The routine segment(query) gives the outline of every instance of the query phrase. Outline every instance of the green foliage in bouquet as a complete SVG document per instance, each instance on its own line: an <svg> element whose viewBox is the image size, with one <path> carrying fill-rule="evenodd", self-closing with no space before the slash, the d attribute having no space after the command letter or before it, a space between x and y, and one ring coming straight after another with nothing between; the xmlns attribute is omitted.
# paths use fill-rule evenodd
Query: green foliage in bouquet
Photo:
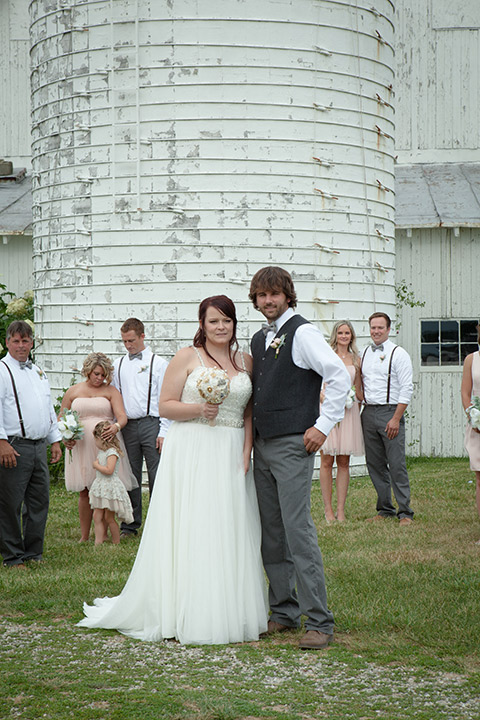
<svg viewBox="0 0 480 720"><path fill-rule="evenodd" d="M6 345L6 331L10 323L16 320L23 320L29 323L34 331L33 292L29 290L24 293L23 297L15 297L14 294L8 291L5 285L0 283L0 358L5 356L7 352Z"/></svg>

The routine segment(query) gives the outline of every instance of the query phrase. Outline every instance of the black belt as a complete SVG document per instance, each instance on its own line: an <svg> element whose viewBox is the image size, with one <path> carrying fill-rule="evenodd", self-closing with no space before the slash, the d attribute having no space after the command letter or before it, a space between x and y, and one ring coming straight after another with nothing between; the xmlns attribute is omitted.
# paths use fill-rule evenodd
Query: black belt
<svg viewBox="0 0 480 720"><path fill-rule="evenodd" d="M36 440L23 437L19 436L9 436L7 439L9 443L12 443L13 441L18 442L23 442L31 444L37 444L46 442L46 438L41 438Z"/></svg>

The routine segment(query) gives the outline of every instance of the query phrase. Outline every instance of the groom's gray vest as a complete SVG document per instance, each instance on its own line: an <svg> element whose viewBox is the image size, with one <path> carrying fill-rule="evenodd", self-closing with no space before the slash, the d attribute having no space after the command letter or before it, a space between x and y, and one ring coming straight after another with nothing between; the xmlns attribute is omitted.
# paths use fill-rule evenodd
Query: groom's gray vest
<svg viewBox="0 0 480 720"><path fill-rule="evenodd" d="M258 332L252 337L251 347L253 358L253 416L254 430L262 439L305 432L309 427L313 426L319 415L319 403L322 378L314 371L300 368L292 361L292 346L295 333L299 326L309 322L299 315L294 315L281 327L276 337L285 336L285 341L275 358L276 350L270 346L265 350L265 337L263 331Z"/></svg>

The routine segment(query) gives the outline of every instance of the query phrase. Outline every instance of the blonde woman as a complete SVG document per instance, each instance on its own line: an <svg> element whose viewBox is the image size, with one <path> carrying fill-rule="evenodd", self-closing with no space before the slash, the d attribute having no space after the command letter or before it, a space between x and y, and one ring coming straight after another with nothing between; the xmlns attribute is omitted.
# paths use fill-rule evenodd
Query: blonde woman
<svg viewBox="0 0 480 720"><path fill-rule="evenodd" d="M343 420L335 426L329 434L321 450L321 457L320 480L325 512L325 517L327 524L345 521L345 504L350 478L349 473L350 455L364 455L364 448L358 400L363 400L363 395L360 368L360 359L356 344L356 335L352 325L349 321L343 320L336 323L330 336L329 343L333 349L343 362L351 378L351 383L357 393L351 408L345 408L345 414ZM336 457L337 468L336 481L337 505L337 511L335 515L332 505L332 469Z"/></svg>
<svg viewBox="0 0 480 720"><path fill-rule="evenodd" d="M59 418L66 409L72 409L78 412L85 433L81 440L65 442L66 447L73 452L65 456L65 482L67 490L79 493L79 511L81 535L81 543L89 540L93 512L89 502L89 489L95 477L95 471L93 467L97 452L93 434L94 427L101 421L109 421L104 431L104 438L108 440L118 435L123 456L118 463L118 473L127 491L138 486L129 464L120 430L126 424L127 419L121 395L117 389L110 384L113 376L113 366L109 358L102 353L91 353L85 360L81 371L86 380L69 388L62 399Z"/></svg>

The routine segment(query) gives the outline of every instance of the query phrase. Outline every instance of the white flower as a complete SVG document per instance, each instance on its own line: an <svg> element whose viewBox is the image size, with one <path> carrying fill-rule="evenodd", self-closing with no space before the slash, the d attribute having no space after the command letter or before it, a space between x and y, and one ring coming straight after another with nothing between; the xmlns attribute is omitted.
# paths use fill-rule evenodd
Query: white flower
<svg viewBox="0 0 480 720"><path fill-rule="evenodd" d="M345 402L345 407L346 409L350 409L354 405L356 397L356 389L353 385L351 389L350 389Z"/></svg>
<svg viewBox="0 0 480 720"><path fill-rule="evenodd" d="M474 407L472 407L469 412L470 424L471 422L472 427L477 428L475 429L480 429L480 410Z"/></svg>
<svg viewBox="0 0 480 720"><path fill-rule="evenodd" d="M141 373L148 369L148 365L143 365L143 367L142 365L138 371L138 373Z"/></svg>
<svg viewBox="0 0 480 720"><path fill-rule="evenodd" d="M74 434L74 432L73 431L66 428L62 431L61 429L62 437L65 440L69 440L73 438Z"/></svg>
<svg viewBox="0 0 480 720"><path fill-rule="evenodd" d="M65 422L66 428L73 431L76 428L77 424L76 418L72 415L69 414L65 416Z"/></svg>

